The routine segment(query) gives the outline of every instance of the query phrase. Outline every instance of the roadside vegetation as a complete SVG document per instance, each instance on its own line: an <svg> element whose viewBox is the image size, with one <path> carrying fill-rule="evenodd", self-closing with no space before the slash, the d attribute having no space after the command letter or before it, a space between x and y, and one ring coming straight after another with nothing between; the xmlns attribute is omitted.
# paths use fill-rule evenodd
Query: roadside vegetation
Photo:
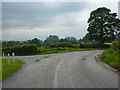
<svg viewBox="0 0 120 90"><path fill-rule="evenodd" d="M17 45L13 46L5 47L2 48L2 52L6 55L9 53L11 56L13 52L17 55L33 55L39 52L37 45L33 44L25 44L23 45Z"/></svg>
<svg viewBox="0 0 120 90"><path fill-rule="evenodd" d="M97 43L91 43L77 44L72 44L65 42L60 42L62 43L57 43L51 44L46 47L45 45L45 47L41 47L40 49L40 53L38 54L44 54L57 53L68 52L77 51L81 51L94 50L98 50L105 49L111 46L109 45L101 44L103 45L101 45Z"/></svg>
<svg viewBox="0 0 120 90"><path fill-rule="evenodd" d="M110 65L110 66L119 70L120 72L120 41L116 41L116 43L115 41L107 51L103 52L104 53L100 55L101 60L106 63Z"/></svg>
<svg viewBox="0 0 120 90"><path fill-rule="evenodd" d="M28 44L20 45L5 47L2 48L3 53L7 56L8 53L11 55L14 51L15 55L19 56L24 55L40 55L44 54L59 53L65 52L80 51L91 50L95 50L106 49L110 47L110 45L108 45L97 43L85 43L77 44L73 44L66 42L58 42L60 43L56 43L45 46L38 47L37 45L33 44Z"/></svg>
<svg viewBox="0 0 120 90"><path fill-rule="evenodd" d="M0 75L3 75L1 76L0 76L0 80L3 80L9 76L14 72L18 70L23 64L23 62L19 60L15 60L15 62L13 62L11 58L10 63L12 65L8 66L8 60L6 59L0 59L0 62L2 62L2 70L0 70Z"/></svg>

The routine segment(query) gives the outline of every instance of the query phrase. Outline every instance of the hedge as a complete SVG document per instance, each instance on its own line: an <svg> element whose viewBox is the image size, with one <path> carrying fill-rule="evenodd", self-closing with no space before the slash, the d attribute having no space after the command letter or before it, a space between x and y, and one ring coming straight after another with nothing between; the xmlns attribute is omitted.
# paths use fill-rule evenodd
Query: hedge
<svg viewBox="0 0 120 90"><path fill-rule="evenodd" d="M10 53L10 56L14 51L15 55L29 55L34 54L39 52L37 45L33 44L25 44L23 45L19 45L7 47L3 47L2 50L2 52L6 54Z"/></svg>
<svg viewBox="0 0 120 90"><path fill-rule="evenodd" d="M110 46L111 45L107 45L99 43L81 43L79 47L82 48L109 48Z"/></svg>
<svg viewBox="0 0 120 90"><path fill-rule="evenodd" d="M111 50L112 48L114 52L120 55L120 41L117 41L113 42L113 43L111 47Z"/></svg>
<svg viewBox="0 0 120 90"><path fill-rule="evenodd" d="M73 44L71 44L67 42L62 42L58 43L50 44L49 47L57 48L60 47L74 47Z"/></svg>

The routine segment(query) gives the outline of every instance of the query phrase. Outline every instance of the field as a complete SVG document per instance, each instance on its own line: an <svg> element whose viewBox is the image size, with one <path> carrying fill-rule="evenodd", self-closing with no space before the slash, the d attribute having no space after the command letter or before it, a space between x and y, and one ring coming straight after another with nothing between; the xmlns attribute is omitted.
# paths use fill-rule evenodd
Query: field
<svg viewBox="0 0 120 90"><path fill-rule="evenodd" d="M8 66L8 60L7 59L0 59L0 62L2 62L2 70L0 70L0 80L4 80L6 78L11 75L12 72L12 73L18 70L23 65L23 62L20 61L20 60L15 60L15 62L12 61L12 59L10 60L11 65L10 66ZM1 75L3 75L1 76ZM2 74L1 74L2 73Z"/></svg>

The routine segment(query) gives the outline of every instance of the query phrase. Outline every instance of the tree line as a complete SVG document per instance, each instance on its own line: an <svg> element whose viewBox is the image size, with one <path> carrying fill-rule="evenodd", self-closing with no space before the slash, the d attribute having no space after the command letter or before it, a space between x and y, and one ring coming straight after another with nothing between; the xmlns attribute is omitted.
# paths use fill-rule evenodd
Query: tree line
<svg viewBox="0 0 120 90"><path fill-rule="evenodd" d="M91 41L84 37L81 39L77 40L76 37L69 37L61 38L61 40L58 36L54 35L51 35L49 36L43 41L37 38L31 39L33 40L19 41L6 41L0 42L2 45L2 47L14 46L17 45L30 44L36 44L38 46L45 46L56 43L61 42L67 42L73 44L77 44L85 42L91 42Z"/></svg>

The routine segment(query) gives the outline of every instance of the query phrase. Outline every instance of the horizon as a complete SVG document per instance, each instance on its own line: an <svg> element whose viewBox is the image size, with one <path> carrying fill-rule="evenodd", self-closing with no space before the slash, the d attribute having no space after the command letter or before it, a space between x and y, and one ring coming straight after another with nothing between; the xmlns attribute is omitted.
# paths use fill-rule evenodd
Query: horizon
<svg viewBox="0 0 120 90"><path fill-rule="evenodd" d="M24 40L0 40L0 42L9 41L20 41L21 42L34 39L37 37L33 37L35 38ZM61 39L65 39L67 37L60 38L58 35L59 41ZM40 40L42 39L38 38L36 38ZM41 40L44 42L46 40ZM50 36L51 35L47 36L46 38ZM78 39L75 37L78 41L79 39ZM53 34L52 36L54 36ZM70 37L69 35L68 37ZM79 38L81 39L83 38ZM56 35L55 34L55 36L56 36Z"/></svg>

